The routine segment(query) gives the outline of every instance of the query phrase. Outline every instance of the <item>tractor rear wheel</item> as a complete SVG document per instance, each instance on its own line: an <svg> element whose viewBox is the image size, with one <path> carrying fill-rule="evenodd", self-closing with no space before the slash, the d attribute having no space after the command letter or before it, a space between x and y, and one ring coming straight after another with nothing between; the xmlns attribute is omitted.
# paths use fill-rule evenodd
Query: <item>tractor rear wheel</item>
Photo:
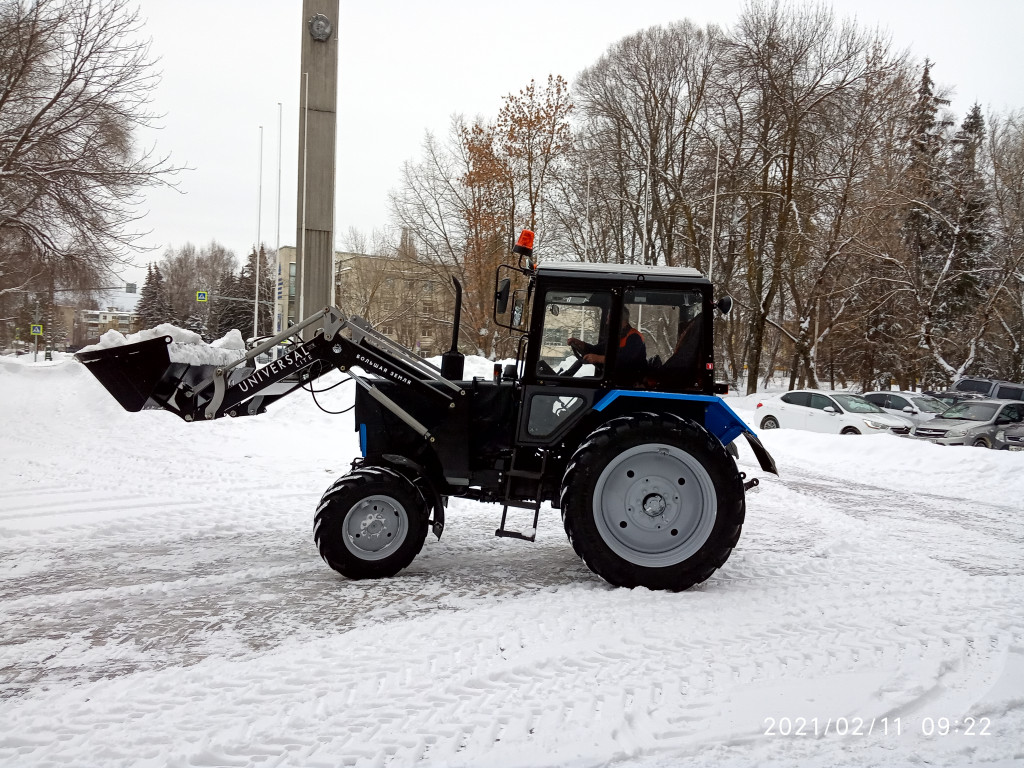
<svg viewBox="0 0 1024 768"><path fill-rule="evenodd" d="M727 560L739 537L746 510L740 472L722 444L697 423L669 414L642 413L613 419L590 434L573 455L563 479L561 505L565 530L575 550L593 572L617 586L679 591L704 581Z"/></svg>
<svg viewBox="0 0 1024 768"><path fill-rule="evenodd" d="M323 495L314 517L314 540L324 561L333 569L352 580L391 577L409 565L421 550L426 536L429 507L416 487L404 476L386 467L361 467L340 478Z"/></svg>

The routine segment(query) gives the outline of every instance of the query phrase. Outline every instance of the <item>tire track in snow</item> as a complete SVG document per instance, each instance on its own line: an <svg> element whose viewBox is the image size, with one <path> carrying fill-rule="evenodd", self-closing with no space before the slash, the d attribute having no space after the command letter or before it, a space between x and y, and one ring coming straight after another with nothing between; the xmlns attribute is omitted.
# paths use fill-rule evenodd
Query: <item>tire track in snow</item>
<svg viewBox="0 0 1024 768"><path fill-rule="evenodd" d="M841 508L847 515L874 525L884 524L902 540L914 543L934 558L973 575L1024 574L1024 529L1019 522L1020 510L1013 504L999 505L939 495L878 488L864 484L836 480L797 469L788 470L784 484L807 495L824 500Z"/></svg>
<svg viewBox="0 0 1024 768"><path fill-rule="evenodd" d="M1018 599L1021 582L1011 574L950 581L948 565L932 555L930 538L918 543L850 512L844 496L794 472L793 482L770 479L750 503L741 547L711 581L680 596L610 589L585 569L564 539L557 513L545 507L536 545L493 539L497 508L454 500L443 542L428 541L423 553L400 577L384 582L346 582L325 568L310 542L310 512L277 501L255 510L235 501L221 508L215 502L243 483L214 483L205 502L180 505L169 520L144 520L130 536L102 521L44 542L56 564L46 574L0 579L2 615L11 596L16 610L1 617L0 665L10 733L29 733L47 718L56 696L75 699L41 741L0 735L0 762L30 766L88 754L107 764L176 753L195 765L298 763L312 765L608 764L657 755L690 755L707 748L741 749L759 740L763 716L892 713L910 716L938 706L982 668L997 677L1000 659L1024 639ZM210 733L209 716L247 726ZM904 502L880 492L867 496L872 504ZM102 752L95 752L97 727L103 734ZM683 613L691 622L666 620Z"/></svg>

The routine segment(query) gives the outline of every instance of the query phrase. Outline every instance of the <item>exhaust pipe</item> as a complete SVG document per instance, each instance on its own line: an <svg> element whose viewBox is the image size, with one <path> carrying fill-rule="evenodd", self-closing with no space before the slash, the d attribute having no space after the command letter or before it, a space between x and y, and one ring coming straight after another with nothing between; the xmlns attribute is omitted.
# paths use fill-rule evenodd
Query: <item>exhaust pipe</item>
<svg viewBox="0 0 1024 768"><path fill-rule="evenodd" d="M441 366L441 375L452 381L463 380L465 356L458 351L458 343L460 324L462 300L462 287L457 278L453 277L452 280L455 286L456 295L451 346L449 350L442 355Z"/></svg>

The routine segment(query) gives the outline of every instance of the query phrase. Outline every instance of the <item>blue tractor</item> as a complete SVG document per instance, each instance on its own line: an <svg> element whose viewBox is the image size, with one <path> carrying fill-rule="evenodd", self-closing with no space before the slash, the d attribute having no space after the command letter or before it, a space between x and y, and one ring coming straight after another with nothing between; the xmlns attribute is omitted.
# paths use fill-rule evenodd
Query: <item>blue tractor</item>
<svg viewBox="0 0 1024 768"><path fill-rule="evenodd" d="M450 496L502 505L498 536L534 541L542 504L559 508L568 540L590 569L614 585L678 591L703 581L726 562L740 535L745 513L745 492L755 484L736 467L734 440L744 437L764 471L776 473L775 464L756 436L719 396L726 388L715 382L713 320L732 306L728 296L715 300L711 283L694 269L571 262L534 264L531 233L526 230L513 250L519 262L500 266L495 279L494 320L519 340L515 362L495 367L493 377L464 379L464 357L456 351L462 288L457 284L452 348L435 368L357 318L330 307L258 345L232 365L212 366L170 361L167 337L77 355L127 410L161 407L191 421L259 414L275 401L331 370L341 370L357 383L354 420L362 452L350 471L327 488L314 514L314 540L325 563L350 579L391 577L413 562L430 530L440 539ZM269 365L256 366L258 356L290 337L295 341L288 353ZM511 531L512 509L533 525ZM316 330L305 342L297 335L305 329Z"/></svg>

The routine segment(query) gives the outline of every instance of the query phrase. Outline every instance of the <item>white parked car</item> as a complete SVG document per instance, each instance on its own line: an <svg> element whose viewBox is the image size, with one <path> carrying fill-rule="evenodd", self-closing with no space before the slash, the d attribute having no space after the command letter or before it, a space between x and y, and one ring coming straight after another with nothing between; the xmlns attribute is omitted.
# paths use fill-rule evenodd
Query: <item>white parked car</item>
<svg viewBox="0 0 1024 768"><path fill-rule="evenodd" d="M836 434L873 434L885 432L900 435L908 435L914 423L903 417L888 414L876 405L857 395L811 390L795 390L786 393L777 398L766 398L757 403L756 413L760 429L789 428Z"/></svg>
<svg viewBox="0 0 1024 768"><path fill-rule="evenodd" d="M881 408L887 413L909 419L915 424L919 424L937 417L948 409L949 405L933 397L917 392L891 391L876 391L863 394L865 399Z"/></svg>

